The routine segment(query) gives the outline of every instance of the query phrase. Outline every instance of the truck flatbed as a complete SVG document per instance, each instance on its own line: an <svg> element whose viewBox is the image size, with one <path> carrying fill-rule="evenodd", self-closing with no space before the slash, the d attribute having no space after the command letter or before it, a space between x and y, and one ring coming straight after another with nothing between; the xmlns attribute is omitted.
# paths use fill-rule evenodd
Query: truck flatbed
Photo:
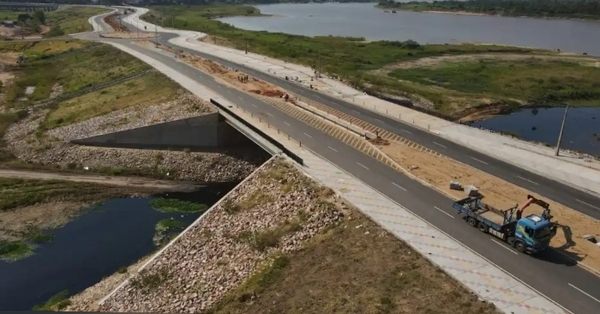
<svg viewBox="0 0 600 314"><path fill-rule="evenodd" d="M482 217L495 223L499 225L503 225L504 221L504 219L502 215L491 210L484 210L479 213L479 215Z"/></svg>

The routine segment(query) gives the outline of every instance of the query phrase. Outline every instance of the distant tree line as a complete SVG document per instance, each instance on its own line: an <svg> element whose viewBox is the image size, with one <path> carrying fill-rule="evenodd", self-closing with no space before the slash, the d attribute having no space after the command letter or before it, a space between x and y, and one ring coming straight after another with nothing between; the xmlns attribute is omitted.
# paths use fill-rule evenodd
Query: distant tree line
<svg viewBox="0 0 600 314"><path fill-rule="evenodd" d="M381 7L415 10L463 11L495 15L518 16L552 17L573 18L600 18L600 0L564 0L560 1L554 0L472 0L462 1L450 0L448 1L435 1L430 3L415 1L401 3L392 1L384 1L379 3Z"/></svg>

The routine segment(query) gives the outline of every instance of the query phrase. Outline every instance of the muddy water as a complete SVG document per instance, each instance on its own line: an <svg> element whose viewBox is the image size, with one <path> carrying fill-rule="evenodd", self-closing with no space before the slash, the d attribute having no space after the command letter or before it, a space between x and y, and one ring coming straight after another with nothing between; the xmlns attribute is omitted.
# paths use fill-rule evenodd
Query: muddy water
<svg viewBox="0 0 600 314"><path fill-rule="evenodd" d="M130 198L109 200L78 217L62 228L53 232L54 236L53 240L36 248L34 255L12 263L0 261L0 310L30 310L36 305L41 304L61 291L68 290L70 294L75 294L98 282L104 277L117 272L119 268L132 264L140 258L149 254L157 249L153 242L156 223L162 219L173 218L183 222L186 226L192 223L201 214L162 213L151 208L148 203L151 198ZM216 188L206 188L196 193L163 196L189 200L210 206L234 187L234 183Z"/></svg>
<svg viewBox="0 0 600 314"><path fill-rule="evenodd" d="M509 115L493 117L489 119L472 123L472 126L488 129L499 132L505 132L516 135L522 139L530 141L542 142L552 146L556 146L561 124L564 114L564 108L541 108L539 109L527 109ZM569 108L565 126L561 148L578 151L595 156L600 157L600 108Z"/></svg>

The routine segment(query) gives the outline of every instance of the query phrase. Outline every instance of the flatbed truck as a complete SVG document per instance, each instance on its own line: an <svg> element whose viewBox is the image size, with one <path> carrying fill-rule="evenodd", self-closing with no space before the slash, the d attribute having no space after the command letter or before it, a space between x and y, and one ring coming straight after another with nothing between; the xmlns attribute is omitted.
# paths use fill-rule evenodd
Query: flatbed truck
<svg viewBox="0 0 600 314"><path fill-rule="evenodd" d="M551 221L552 217L550 214L549 204L530 195L529 194L526 202L519 206L516 206L507 210L501 210L486 204L482 201L483 195L475 197L468 197L460 200L453 203L453 207L471 227L476 227L481 231L492 235L504 241L521 252L531 254L536 254L545 250L549 247L550 241L556 234L557 224ZM542 215L532 214L522 217L524 211L530 204L537 204L544 208Z"/></svg>

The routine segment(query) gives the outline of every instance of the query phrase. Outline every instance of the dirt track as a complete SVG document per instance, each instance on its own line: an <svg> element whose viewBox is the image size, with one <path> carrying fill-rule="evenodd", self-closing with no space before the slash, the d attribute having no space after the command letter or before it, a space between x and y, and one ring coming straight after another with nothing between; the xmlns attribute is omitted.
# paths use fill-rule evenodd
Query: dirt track
<svg viewBox="0 0 600 314"><path fill-rule="evenodd" d="M92 183L104 185L144 188L174 192L191 192L204 185L190 182L160 180L137 177L120 177L85 174L58 173L0 169L0 177L4 178L42 180L56 180Z"/></svg>

